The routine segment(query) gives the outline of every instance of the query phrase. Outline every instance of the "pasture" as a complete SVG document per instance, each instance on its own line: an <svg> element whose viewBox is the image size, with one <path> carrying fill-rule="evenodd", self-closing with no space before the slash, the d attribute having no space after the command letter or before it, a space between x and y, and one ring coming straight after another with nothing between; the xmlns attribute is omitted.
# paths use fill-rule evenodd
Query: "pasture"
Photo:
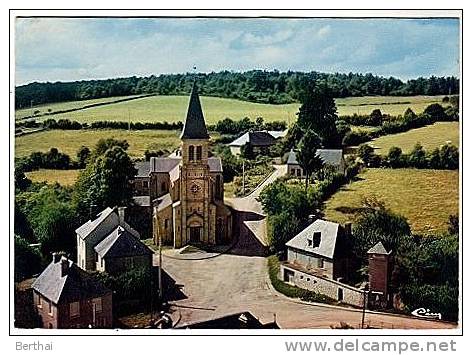
<svg viewBox="0 0 472 355"><path fill-rule="evenodd" d="M356 209L360 208L364 197L375 196L385 203L386 207L407 218L413 232L418 233L432 233L446 231L448 219L450 214L458 214L459 208L459 172L446 170L393 169L368 169L358 175L359 179L344 187L332 196L325 204L325 218L341 223L353 221Z"/></svg>
<svg viewBox="0 0 472 355"><path fill-rule="evenodd" d="M54 183L56 182L63 186L70 186L74 184L81 170L65 170L45 169L35 170L37 171L28 172L25 174L31 181L35 182L39 182Z"/></svg>
<svg viewBox="0 0 472 355"><path fill-rule="evenodd" d="M459 122L436 122L434 124L400 133L382 136L371 141L370 144L376 148L375 154L386 155L391 147L394 146L400 147L405 154L411 151L416 143L421 143L425 150L431 150L444 144L449 141L455 146L459 147L460 138L459 140L460 129Z"/></svg>
<svg viewBox="0 0 472 355"><path fill-rule="evenodd" d="M179 136L180 132L176 131L160 130L154 130L132 131L122 130L105 129L101 130L50 130L18 137L15 138L15 157L27 156L32 152L39 151L44 152L48 151L51 147L56 147L59 151L67 154L74 160L79 148L83 145L93 148L97 141L102 138L113 138L121 140L125 139L129 142L128 154L134 158L142 158L146 149L153 150L166 149L170 151L178 147L180 141Z"/></svg>
<svg viewBox="0 0 472 355"><path fill-rule="evenodd" d="M184 120L188 104L188 96L152 96L94 107L71 112L41 117L37 120L48 118L76 120L80 122L109 121L156 122L162 121L175 122ZM254 103L232 99L202 96L201 101L207 124L213 124L227 117L237 120L247 117L254 119L260 116L267 121L285 121L289 123L295 122L299 107L298 103L279 105ZM337 106L339 115L370 114L373 110L378 108L384 113L395 115L403 114L408 107L419 113L423 111L425 107L432 103L441 103L443 96L419 96L401 97L382 96L378 97L353 97L336 99ZM37 108L44 113L50 108L52 112L62 109L79 107L95 102L112 101L116 98L69 102L41 106ZM18 110L15 117L19 118L30 114L36 108L30 109Z"/></svg>

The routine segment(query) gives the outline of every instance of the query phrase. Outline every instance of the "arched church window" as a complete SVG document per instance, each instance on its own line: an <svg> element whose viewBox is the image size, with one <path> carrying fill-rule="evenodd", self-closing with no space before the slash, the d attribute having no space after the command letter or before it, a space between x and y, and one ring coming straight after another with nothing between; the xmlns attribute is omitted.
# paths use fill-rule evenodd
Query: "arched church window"
<svg viewBox="0 0 472 355"><path fill-rule="evenodd" d="M216 177L216 189L215 193L218 199L221 198L221 177L222 176L218 175Z"/></svg>
<svg viewBox="0 0 472 355"><path fill-rule="evenodd" d="M189 161L193 161L194 159L194 146L189 146Z"/></svg>
<svg viewBox="0 0 472 355"><path fill-rule="evenodd" d="M202 160L202 146L197 146L196 149L196 160L198 161Z"/></svg>

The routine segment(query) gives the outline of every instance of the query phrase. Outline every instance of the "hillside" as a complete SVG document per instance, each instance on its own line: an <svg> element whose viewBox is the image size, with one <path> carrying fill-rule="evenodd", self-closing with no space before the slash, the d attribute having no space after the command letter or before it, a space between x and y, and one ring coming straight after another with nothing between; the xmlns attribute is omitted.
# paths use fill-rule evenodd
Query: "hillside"
<svg viewBox="0 0 472 355"><path fill-rule="evenodd" d="M76 120L80 122L111 121L153 122L161 121L176 122L184 119L188 103L188 96L154 96L139 98L132 96L133 100L97 106L76 111L38 117L39 120L47 118ZM201 96L202 105L207 123L212 124L227 117L237 120L247 116L253 119L259 116L263 117L266 121L283 121L294 122L299 108L299 103L285 104L280 105L255 103L240 100ZM353 97L336 99L339 115L364 114L370 114L374 109L378 108L384 113L395 115L403 114L408 107L419 113L423 111L425 107L432 103L441 103L443 96L409 96L405 97L378 96L374 97ZM52 113L70 108L74 109L97 103L107 103L110 99L78 101L65 103L41 105L33 109L39 111L39 115L48 112ZM29 108L15 111L18 119L31 115L33 110Z"/></svg>

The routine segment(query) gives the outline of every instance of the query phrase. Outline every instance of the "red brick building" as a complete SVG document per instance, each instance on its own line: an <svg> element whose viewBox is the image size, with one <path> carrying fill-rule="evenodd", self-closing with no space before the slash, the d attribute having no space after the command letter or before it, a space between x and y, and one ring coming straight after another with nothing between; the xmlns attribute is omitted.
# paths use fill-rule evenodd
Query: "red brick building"
<svg viewBox="0 0 472 355"><path fill-rule="evenodd" d="M385 248L381 242L379 242L367 252L369 260L369 304L375 306L385 308L391 301L391 296L389 291L389 287L392 263L391 262L391 251L387 252Z"/></svg>
<svg viewBox="0 0 472 355"><path fill-rule="evenodd" d="M58 254L53 254L53 260L35 281L32 286L35 309L40 317L43 328L111 328L113 323L112 308L112 292L86 272L81 269L70 260Z"/></svg>

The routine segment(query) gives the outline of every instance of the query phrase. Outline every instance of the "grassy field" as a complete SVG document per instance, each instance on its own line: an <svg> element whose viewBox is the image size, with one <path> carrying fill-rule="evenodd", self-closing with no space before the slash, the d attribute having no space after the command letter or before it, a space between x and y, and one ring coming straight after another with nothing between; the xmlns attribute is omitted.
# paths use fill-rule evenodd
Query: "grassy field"
<svg viewBox="0 0 472 355"><path fill-rule="evenodd" d="M52 183L56 182L63 186L70 186L74 184L81 170L65 170L43 169L38 170L26 173L26 175L31 181L36 182L41 182Z"/></svg>
<svg viewBox="0 0 472 355"><path fill-rule="evenodd" d="M33 115L33 111L40 111L39 115L49 112L53 113L59 111L67 110L72 109L78 109L88 105L100 103L112 102L113 101L125 98L126 97L107 97L109 98L104 98L85 100L56 103L54 103L35 106L31 108L20 109L15 111L15 118L16 120ZM132 96L128 96L127 98L137 97L141 95L134 95Z"/></svg>
<svg viewBox="0 0 472 355"><path fill-rule="evenodd" d="M19 157L28 155L32 152L39 151L47 152L51 147L56 147L60 151L69 155L74 159L78 149L83 145L92 148L100 138L105 138L126 139L130 145L128 149L129 155L133 157L142 157L146 149L153 150L165 149L172 150L178 147L180 141L179 136L180 132L175 131L157 130L129 131L123 130L113 130L70 130L57 130L45 131L15 138L15 156Z"/></svg>
<svg viewBox="0 0 472 355"><path fill-rule="evenodd" d="M176 122L184 120L188 103L188 96L154 96L96 107L45 117L59 119L64 118L88 123L101 120L114 121L155 122L160 121ZM254 119L259 116L263 117L266 121L280 120L284 121L295 122L299 104L274 105L254 103L231 99L211 97L201 97L202 104L207 123L212 124L227 117L234 119L240 119L246 116ZM384 96L382 97L358 97L342 98L336 100L339 115L364 114L370 114L373 109L379 108L384 113L395 115L402 114L409 107L418 112L422 112L427 105L437 102L441 102L443 96L424 96L396 97ZM70 107L79 107L85 105L83 101L48 105L37 108L45 111L50 107L53 111ZM31 109L18 110L15 116L20 117L31 114ZM98 99L99 103L108 99ZM93 99L87 102L92 103Z"/></svg>
<svg viewBox="0 0 472 355"><path fill-rule="evenodd" d="M325 218L342 223L353 220L354 216L353 211L361 206L362 197L374 195L386 204L391 210L404 216L408 219L413 231L418 233L437 232L446 230L449 215L459 213L459 176L458 171L409 169L368 169L359 175L360 180L352 183L339 191L328 200L325 205Z"/></svg>
<svg viewBox="0 0 472 355"><path fill-rule="evenodd" d="M418 141L419 141L426 150L431 150L449 141L456 146L459 147L459 136L460 130L458 122L438 122L431 125L401 133L383 136L371 141L372 146L376 147L376 153L379 154L386 155L392 146L396 146L401 148L403 152L408 153Z"/></svg>

